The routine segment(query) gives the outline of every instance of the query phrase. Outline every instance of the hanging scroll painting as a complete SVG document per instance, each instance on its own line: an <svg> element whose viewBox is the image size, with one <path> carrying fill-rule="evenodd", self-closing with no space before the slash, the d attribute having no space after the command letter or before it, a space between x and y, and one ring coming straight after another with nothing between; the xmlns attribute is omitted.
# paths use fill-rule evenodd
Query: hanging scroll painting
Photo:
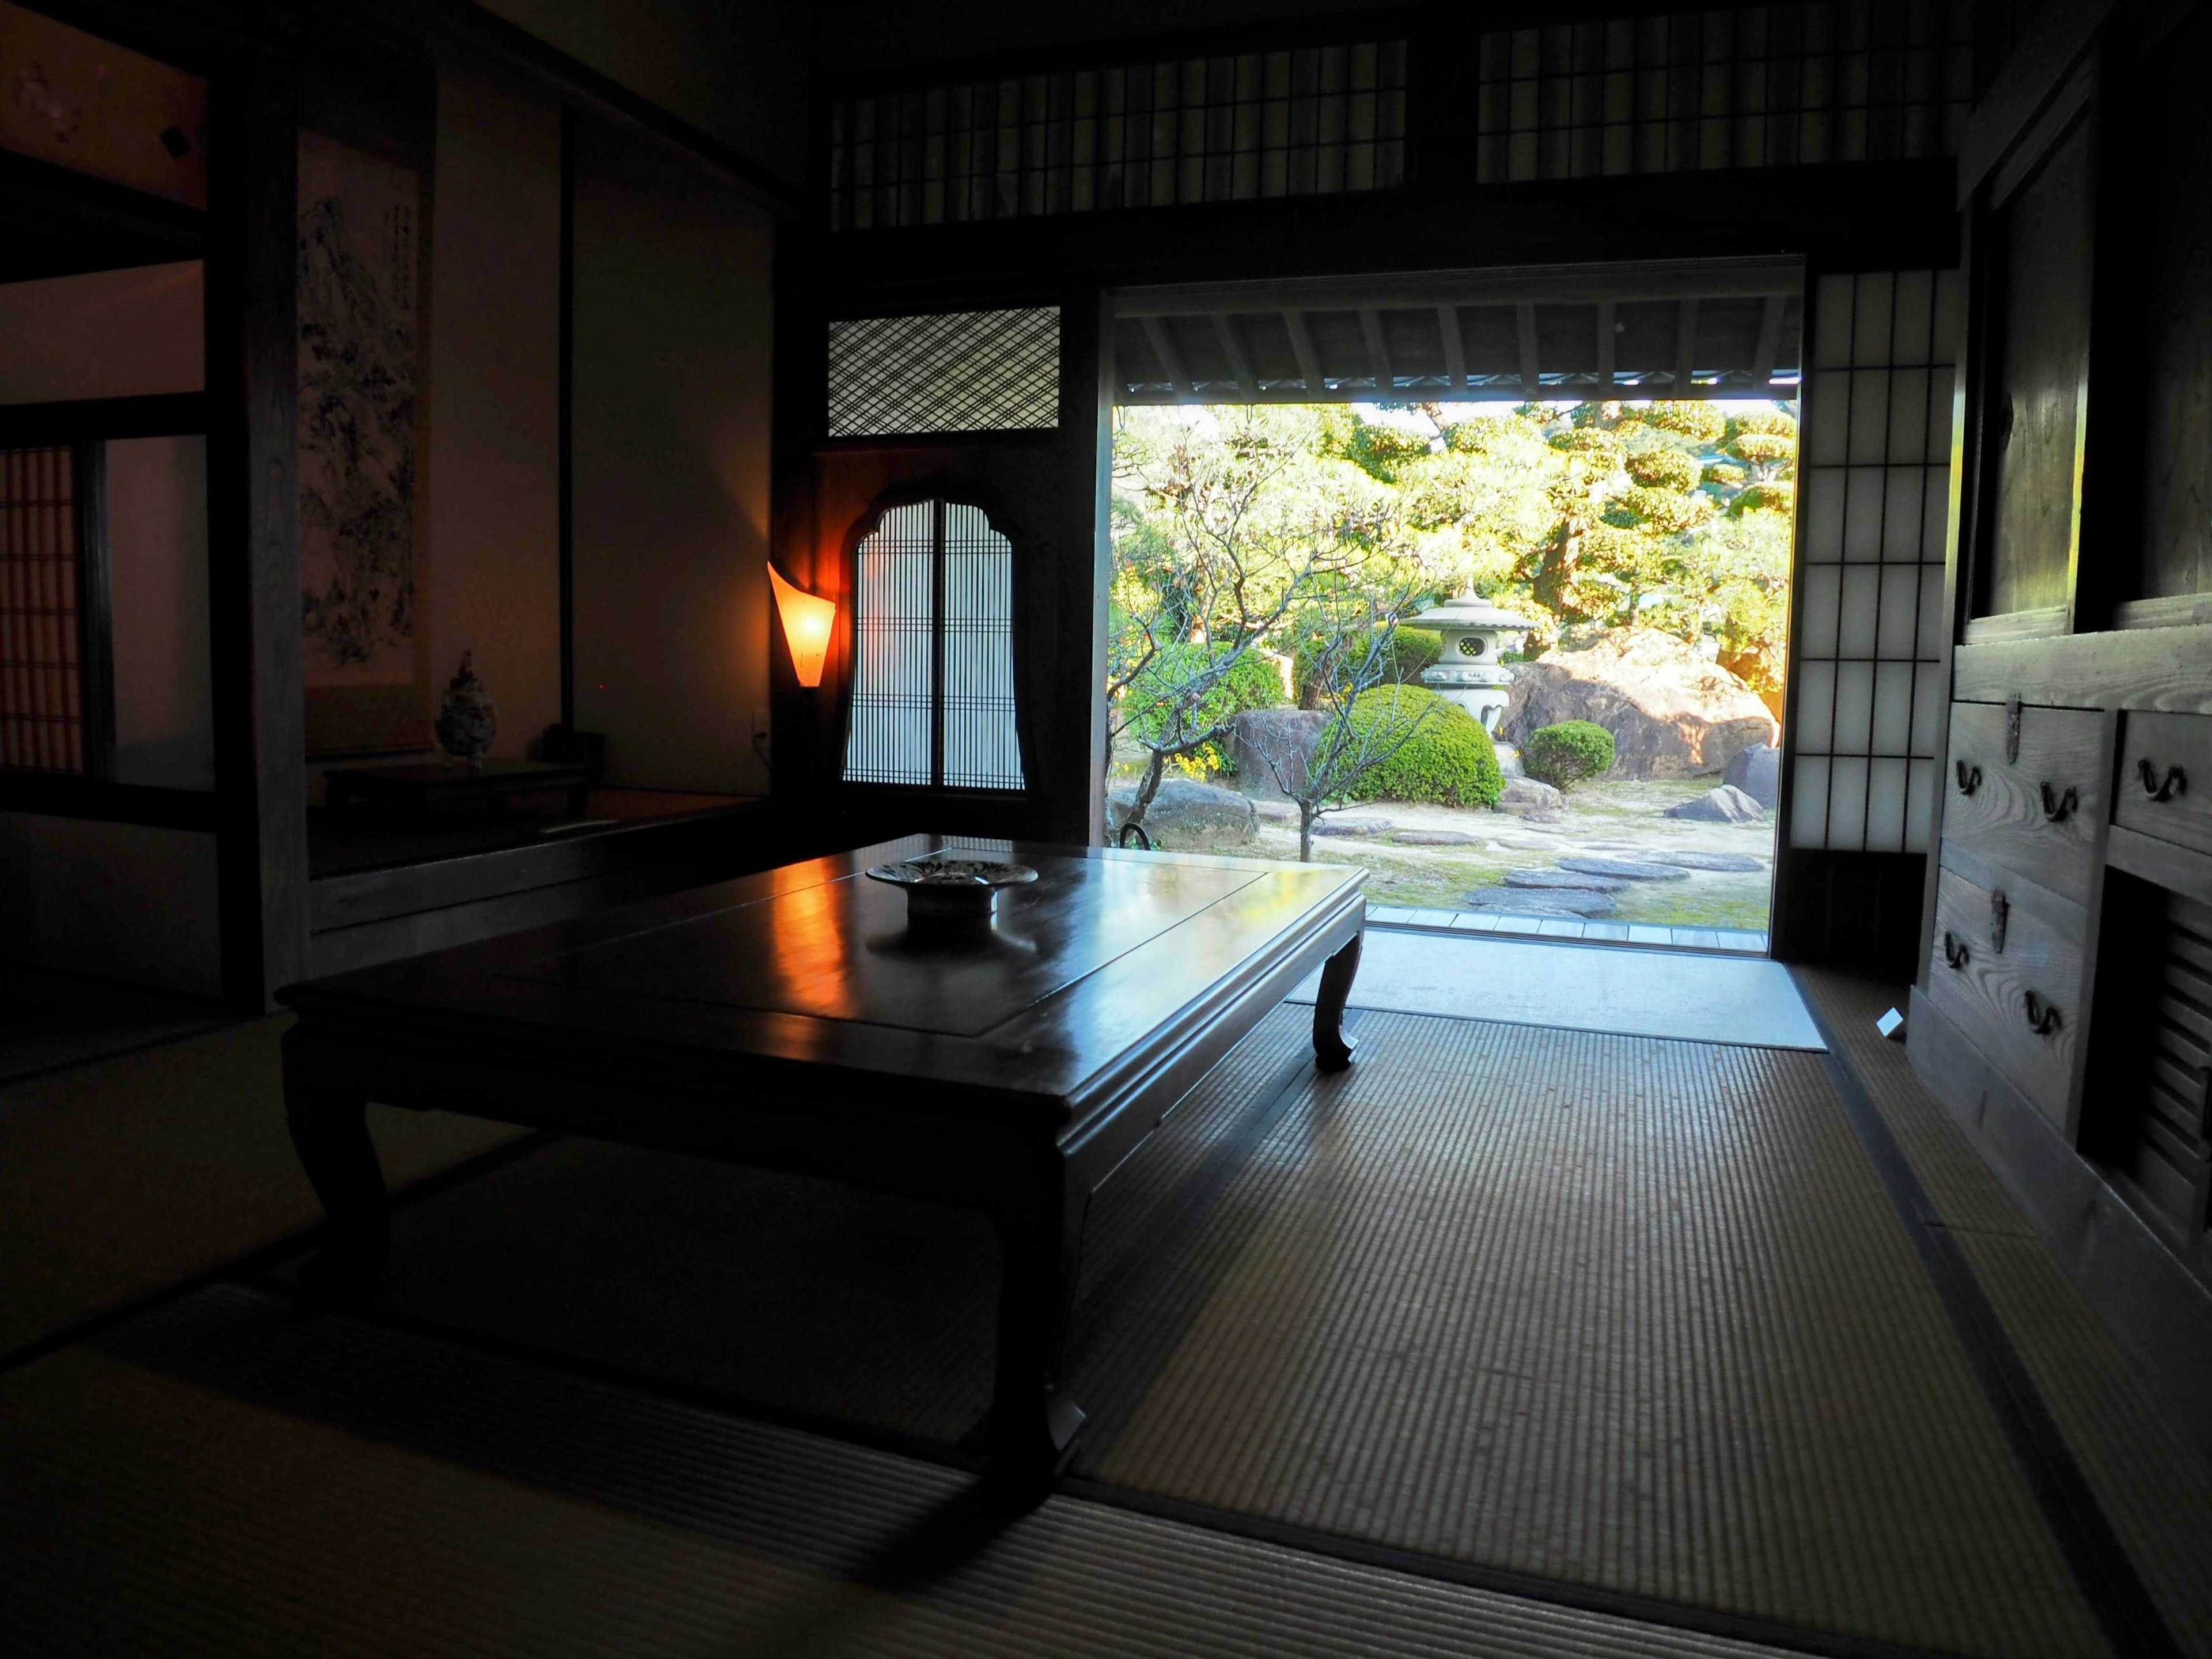
<svg viewBox="0 0 2212 1659"><path fill-rule="evenodd" d="M422 455L424 180L416 171L311 131L301 132L298 168L298 468L307 752L312 757L427 748L430 694L422 594Z"/></svg>

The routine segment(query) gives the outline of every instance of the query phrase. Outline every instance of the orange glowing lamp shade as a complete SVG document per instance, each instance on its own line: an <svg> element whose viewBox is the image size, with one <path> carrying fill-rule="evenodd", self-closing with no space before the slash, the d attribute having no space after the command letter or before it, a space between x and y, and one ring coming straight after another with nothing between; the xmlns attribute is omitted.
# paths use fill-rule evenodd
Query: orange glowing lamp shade
<svg viewBox="0 0 2212 1659"><path fill-rule="evenodd" d="M798 681L802 687L814 690L821 683L836 609L835 602L805 592L788 582L770 564L769 571L782 626Z"/></svg>

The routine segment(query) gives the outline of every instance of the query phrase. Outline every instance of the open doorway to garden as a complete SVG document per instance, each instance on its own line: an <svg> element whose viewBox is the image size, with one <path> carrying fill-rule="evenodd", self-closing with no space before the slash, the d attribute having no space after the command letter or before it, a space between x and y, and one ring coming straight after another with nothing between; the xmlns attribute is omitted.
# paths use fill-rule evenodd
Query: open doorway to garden
<svg viewBox="0 0 2212 1659"><path fill-rule="evenodd" d="M1109 825L1128 841L1264 857L1358 863L1370 872L1370 914L1407 925L1765 951L1771 890L1796 458L1795 398L1647 397L1436 401L1377 373L1396 398L1324 402L1164 400L1117 407L1113 429ZM1768 356L1759 389L1786 393Z"/></svg>

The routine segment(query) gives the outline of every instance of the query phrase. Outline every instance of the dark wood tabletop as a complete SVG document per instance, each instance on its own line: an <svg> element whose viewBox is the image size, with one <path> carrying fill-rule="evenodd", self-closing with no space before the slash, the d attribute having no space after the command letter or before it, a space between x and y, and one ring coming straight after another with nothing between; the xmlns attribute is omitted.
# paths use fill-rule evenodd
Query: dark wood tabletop
<svg viewBox="0 0 2212 1659"><path fill-rule="evenodd" d="M995 1438L1003 1455L1033 1464L1062 1446L1080 1416L1050 1389L1088 1195L1206 1071L1310 972L1328 963L1315 1024L1317 1065L1340 1067L1352 1054L1340 1027L1364 927L1363 871L1206 856L993 844L986 854L1034 866L1036 882L1002 890L991 929L950 942L908 930L904 892L865 877L866 868L951 844L917 836L607 911L569 923L289 988L279 997L301 1016L285 1040L287 1104L295 1140L332 1224L317 1277L337 1294L373 1280L389 1243L383 1184L362 1120L367 1102L445 1109L832 1178L986 1212L999 1227L1005 1260Z"/></svg>

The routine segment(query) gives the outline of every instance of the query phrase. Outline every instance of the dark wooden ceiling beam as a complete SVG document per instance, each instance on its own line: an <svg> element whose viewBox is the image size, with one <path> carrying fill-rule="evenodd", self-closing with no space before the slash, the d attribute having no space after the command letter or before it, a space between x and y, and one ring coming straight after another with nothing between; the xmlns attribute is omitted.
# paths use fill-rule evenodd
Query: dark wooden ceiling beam
<svg viewBox="0 0 2212 1659"><path fill-rule="evenodd" d="M1325 393L1328 389L1318 356L1303 313L1296 310L1285 310L1282 314L1306 390L1316 396Z"/></svg>
<svg viewBox="0 0 2212 1659"><path fill-rule="evenodd" d="M1214 331L1239 388L1247 392L1256 392L1260 388L1257 376L1231 317L1224 313L1216 313L1213 318Z"/></svg>
<svg viewBox="0 0 2212 1659"><path fill-rule="evenodd" d="M1378 397L1387 398L1394 388L1394 374L1378 311L1370 307L1360 308L1358 316L1370 368Z"/></svg>
<svg viewBox="0 0 2212 1659"><path fill-rule="evenodd" d="M1194 388L1179 353L1169 334L1162 318L1148 315L1140 319L1147 338L1173 392L1178 397L1193 392Z"/></svg>
<svg viewBox="0 0 2212 1659"><path fill-rule="evenodd" d="M1677 357L1674 389L1678 394L1687 396L1693 384L1693 374L1698 324L1698 300L1689 296L1680 302L1678 326Z"/></svg>
<svg viewBox="0 0 2212 1659"><path fill-rule="evenodd" d="M1540 367L1536 330L1535 308L1533 303L1522 302L1515 307L1522 387L1524 398L1530 401L1538 400L1541 391Z"/></svg>
<svg viewBox="0 0 2212 1659"><path fill-rule="evenodd" d="M1784 295L1769 295L1763 309L1760 328L1753 362L1753 379L1762 389L1771 384L1778 351L1785 301Z"/></svg>
<svg viewBox="0 0 2212 1659"><path fill-rule="evenodd" d="M1464 344L1456 306L1439 305L1437 309L1443 356L1451 387L1455 392L1464 392L1468 385Z"/></svg>

